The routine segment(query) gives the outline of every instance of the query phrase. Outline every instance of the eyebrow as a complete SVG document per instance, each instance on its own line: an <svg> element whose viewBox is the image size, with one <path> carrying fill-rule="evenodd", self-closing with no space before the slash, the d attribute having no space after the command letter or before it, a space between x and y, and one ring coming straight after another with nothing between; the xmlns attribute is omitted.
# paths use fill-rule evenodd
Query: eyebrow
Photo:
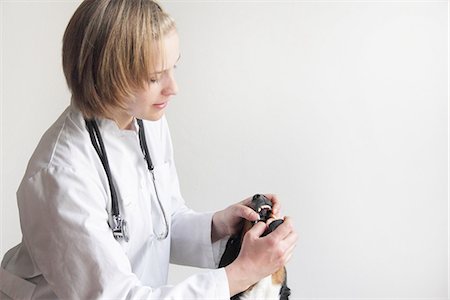
<svg viewBox="0 0 450 300"><path fill-rule="evenodd" d="M167 69L164 69L164 70L152 73L152 75L157 75L165 72ZM175 63L175 65L178 63L181 58L181 53L180 53Z"/></svg>

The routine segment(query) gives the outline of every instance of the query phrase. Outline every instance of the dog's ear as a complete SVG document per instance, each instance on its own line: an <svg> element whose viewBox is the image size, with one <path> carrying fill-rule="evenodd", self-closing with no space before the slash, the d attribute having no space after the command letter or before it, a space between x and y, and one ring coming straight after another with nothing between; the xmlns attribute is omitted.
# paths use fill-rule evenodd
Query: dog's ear
<svg viewBox="0 0 450 300"><path fill-rule="evenodd" d="M242 230L241 228L241 233L237 235L231 236L228 241L224 252L220 260L219 265L218 267L221 268L226 266L232 263L237 257L240 251L241 247L242 240L241 236L242 234Z"/></svg>
<svg viewBox="0 0 450 300"><path fill-rule="evenodd" d="M291 291L289 287L287 285L287 273L285 268L283 268L284 281L283 282L280 292L280 300L288 300L290 295L291 295Z"/></svg>
<svg viewBox="0 0 450 300"><path fill-rule="evenodd" d="M242 227L238 234L236 235L231 236L228 241L223 255L222 256L219 264L219 268L224 267L230 264L236 259L239 254L243 240L243 238L247 231L250 230L253 225L250 221L243 219L242 224L243 222Z"/></svg>

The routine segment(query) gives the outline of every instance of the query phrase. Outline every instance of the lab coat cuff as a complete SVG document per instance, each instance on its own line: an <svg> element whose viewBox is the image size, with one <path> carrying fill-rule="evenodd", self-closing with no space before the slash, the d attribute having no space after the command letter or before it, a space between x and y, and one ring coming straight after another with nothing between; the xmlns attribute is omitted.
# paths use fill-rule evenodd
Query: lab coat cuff
<svg viewBox="0 0 450 300"><path fill-rule="evenodd" d="M205 228L209 228L209 230L207 230L207 234L204 238L206 239L204 243L204 244L209 245L210 249L206 252L208 252L212 254L211 260L209 260L213 262L213 265L211 267L217 268L219 265L220 259L225 251L226 246L228 241L228 236L224 238L213 243L211 243L212 217L213 219L214 212L208 212L203 214L204 219L201 222L203 223L205 220L205 225L204 223Z"/></svg>
<svg viewBox="0 0 450 300"><path fill-rule="evenodd" d="M213 256L216 269L219 266L220 260L223 255L224 251L225 252L227 241L228 243L229 236L226 236L226 237L213 243L212 246Z"/></svg>
<svg viewBox="0 0 450 300"><path fill-rule="evenodd" d="M226 248L226 245L229 238L229 236L226 237L213 243L211 243L211 238L212 234L211 232L212 228L212 219L215 212L209 212L205 214L207 215L209 219L209 229L208 236L210 245L211 244L212 248L212 256L214 264L214 268L216 268L219 266L220 260Z"/></svg>
<svg viewBox="0 0 450 300"><path fill-rule="evenodd" d="M209 248L206 252L210 254L210 259L207 260L211 262L211 264L208 268L217 268L218 264L217 262L218 258L217 258L220 253L220 245L216 242L217 243L212 243L211 239L212 229L212 220L214 213L215 212L208 212L203 214L204 218L204 227L209 229L204 232L208 233L203 237L205 238L204 243ZM209 254L208 257L209 259Z"/></svg>
<svg viewBox="0 0 450 300"><path fill-rule="evenodd" d="M213 244L211 240L212 218L215 212L207 212L203 213L199 213L200 216L197 220L197 226L194 228L204 228L207 230L199 231L197 232L203 232L203 234L200 238L200 244L203 248L201 252L205 259L206 265L202 267L211 268L217 268L218 266L217 260L221 259L216 257L220 254L220 244L216 243Z"/></svg>
<svg viewBox="0 0 450 300"><path fill-rule="evenodd" d="M228 237L226 237L213 243L211 241L212 219L215 212L207 212L200 215L202 215L199 219L199 228L209 228L204 232L206 233L202 238L203 240L201 244L206 246L204 253L208 253L206 257L208 262L208 268L217 268L219 264L221 258L225 250L228 239Z"/></svg>
<svg viewBox="0 0 450 300"><path fill-rule="evenodd" d="M229 300L231 297L229 289L228 278L226 274L225 268L221 268L216 270L212 270L210 273L213 278L213 280L216 284L216 288L215 290L216 294L214 298L217 299L224 299Z"/></svg>

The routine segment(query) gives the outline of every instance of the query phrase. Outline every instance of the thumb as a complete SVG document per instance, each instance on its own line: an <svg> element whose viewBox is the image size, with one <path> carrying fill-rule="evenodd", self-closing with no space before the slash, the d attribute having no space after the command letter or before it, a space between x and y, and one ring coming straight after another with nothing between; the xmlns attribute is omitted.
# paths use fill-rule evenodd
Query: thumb
<svg viewBox="0 0 450 300"><path fill-rule="evenodd" d="M261 237L261 236L265 231L267 227L266 223L262 222L258 222L247 232L250 233L252 236L257 237Z"/></svg>
<svg viewBox="0 0 450 300"><path fill-rule="evenodd" d="M238 216L245 219L249 221L258 221L259 219L260 218L258 213L257 213L251 208L247 206L243 205L239 205L239 208L237 212Z"/></svg>

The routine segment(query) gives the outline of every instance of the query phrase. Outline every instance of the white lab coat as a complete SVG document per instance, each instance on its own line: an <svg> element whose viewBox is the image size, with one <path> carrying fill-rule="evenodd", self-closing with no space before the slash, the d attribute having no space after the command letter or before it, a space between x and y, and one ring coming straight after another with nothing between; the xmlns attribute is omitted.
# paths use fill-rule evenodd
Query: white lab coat
<svg viewBox="0 0 450 300"><path fill-rule="evenodd" d="M82 115L72 104L48 130L42 138L30 161L17 193L23 239L21 244L10 250L4 257L0 271L0 295L21 299L135 299L191 299L195 298L230 299L227 277L224 269L215 269L224 247L224 240L211 245L211 227L212 213L197 213L187 208L181 195L173 157L171 138L165 117L156 122L144 121L148 146L155 169L156 185L170 225L169 237L162 241L156 240L154 233L164 232L164 223L157 203L151 178L139 144L138 124L134 121L134 130L120 130L114 121L103 119L98 122L105 146L119 199L120 211L128 223L130 238L129 242L118 242L113 236L108 223L111 217L111 199L107 178L99 158L92 145ZM167 286L168 262L212 269L190 277L176 286Z"/></svg>

